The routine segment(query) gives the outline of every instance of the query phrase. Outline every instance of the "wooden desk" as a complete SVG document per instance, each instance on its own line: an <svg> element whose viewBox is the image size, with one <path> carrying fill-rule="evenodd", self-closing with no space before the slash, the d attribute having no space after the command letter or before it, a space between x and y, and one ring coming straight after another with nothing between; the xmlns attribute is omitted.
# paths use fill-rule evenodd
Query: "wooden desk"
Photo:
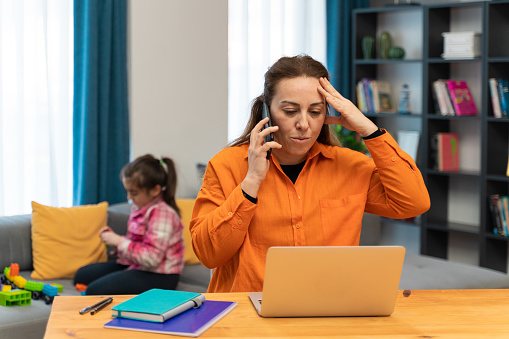
<svg viewBox="0 0 509 339"><path fill-rule="evenodd" d="M246 293L206 294L208 300L238 301L238 305L233 311L200 336L204 338L262 338L266 337L275 338L353 337L410 338L478 338L509 337L509 290L413 290L407 298L404 291L398 291L395 312L390 317L341 317L319 318L262 318L257 315ZM111 320L111 307L133 296L115 296L112 304L93 316L89 314L79 315L79 310L98 301L100 297L89 296L83 297L60 296L55 298L45 335L45 339L60 338L88 338L92 339L107 338L163 338L162 334L156 334L103 328L103 324Z"/></svg>

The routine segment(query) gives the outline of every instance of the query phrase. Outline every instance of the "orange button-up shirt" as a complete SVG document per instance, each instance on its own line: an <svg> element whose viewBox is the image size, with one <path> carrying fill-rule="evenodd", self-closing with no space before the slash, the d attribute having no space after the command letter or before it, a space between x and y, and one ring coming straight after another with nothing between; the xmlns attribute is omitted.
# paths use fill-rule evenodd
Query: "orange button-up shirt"
<svg viewBox="0 0 509 339"><path fill-rule="evenodd" d="M430 206L429 196L420 172L411 157L401 150L393 138L387 132L380 136L365 141L372 158L346 148L315 143L308 154L305 164L294 185L284 173L273 155L270 160L270 168L257 194L258 202L254 204L244 197L240 185L248 172L248 145L232 147L223 150L210 160L206 172L203 185L197 197L190 226L194 251L199 259L207 267L215 269L207 292L262 291L266 254L270 246L350 246L359 244L362 218L364 212L392 218L407 218L424 213Z"/></svg>

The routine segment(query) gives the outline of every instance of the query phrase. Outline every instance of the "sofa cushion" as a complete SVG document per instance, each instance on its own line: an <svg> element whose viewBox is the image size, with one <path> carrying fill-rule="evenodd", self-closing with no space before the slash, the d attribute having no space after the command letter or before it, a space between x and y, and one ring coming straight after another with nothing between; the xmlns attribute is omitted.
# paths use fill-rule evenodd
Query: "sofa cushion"
<svg viewBox="0 0 509 339"><path fill-rule="evenodd" d="M33 211L32 216L32 236L33 264L34 270L31 275L31 279L48 279L71 278L79 268L90 263L103 262L107 260L106 249L98 234L99 230L106 225L108 203L104 202L96 205L88 205L65 208L51 207L32 202Z"/></svg>
<svg viewBox="0 0 509 339"><path fill-rule="evenodd" d="M476 266L449 261L442 259L406 252L404 261L402 275L400 280L399 289L502 289L509 288L509 276L500 272Z"/></svg>
<svg viewBox="0 0 509 339"><path fill-rule="evenodd" d="M13 263L18 263L21 270L32 270L32 256L31 231L31 217L30 213L25 215L11 216L0 217L0 248L1 252L0 257L0 269L2 273L4 268L9 266Z"/></svg>
<svg viewBox="0 0 509 339"><path fill-rule="evenodd" d="M176 199L176 202L181 211L181 219L184 226L183 235L185 247L184 260L186 265L200 264L199 260L196 256L192 247L191 235L190 232L189 227L192 216L193 209L194 207L195 199Z"/></svg>

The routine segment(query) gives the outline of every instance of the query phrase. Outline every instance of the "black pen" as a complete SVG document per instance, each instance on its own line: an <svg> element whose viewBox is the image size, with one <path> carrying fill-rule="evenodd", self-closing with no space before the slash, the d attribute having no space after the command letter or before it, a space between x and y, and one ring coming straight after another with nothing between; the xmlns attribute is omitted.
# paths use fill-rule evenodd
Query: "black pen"
<svg viewBox="0 0 509 339"><path fill-rule="evenodd" d="M103 308L112 302L113 298L111 298L111 297L107 299L102 303L98 306L93 309L92 310L90 314L93 315L100 311Z"/></svg>
<svg viewBox="0 0 509 339"><path fill-rule="evenodd" d="M79 311L80 314L84 314L95 308L108 301L108 300L110 301L114 298L110 297L106 299L104 299L94 304L83 309Z"/></svg>

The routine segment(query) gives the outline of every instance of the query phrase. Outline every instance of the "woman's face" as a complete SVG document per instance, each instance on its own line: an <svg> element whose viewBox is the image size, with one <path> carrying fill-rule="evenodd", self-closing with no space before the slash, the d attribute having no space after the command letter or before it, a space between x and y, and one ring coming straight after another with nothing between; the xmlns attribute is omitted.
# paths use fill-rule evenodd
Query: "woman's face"
<svg viewBox="0 0 509 339"><path fill-rule="evenodd" d="M271 117L273 125L279 126L279 130L274 133L274 139L283 146L279 149L273 149L273 153L280 164L285 165L297 164L303 162L306 158L307 154L317 139L321 131L325 118L326 107L324 99L317 89L320 84L317 78L301 76L296 78L284 79L276 86L276 91L270 106Z"/></svg>

